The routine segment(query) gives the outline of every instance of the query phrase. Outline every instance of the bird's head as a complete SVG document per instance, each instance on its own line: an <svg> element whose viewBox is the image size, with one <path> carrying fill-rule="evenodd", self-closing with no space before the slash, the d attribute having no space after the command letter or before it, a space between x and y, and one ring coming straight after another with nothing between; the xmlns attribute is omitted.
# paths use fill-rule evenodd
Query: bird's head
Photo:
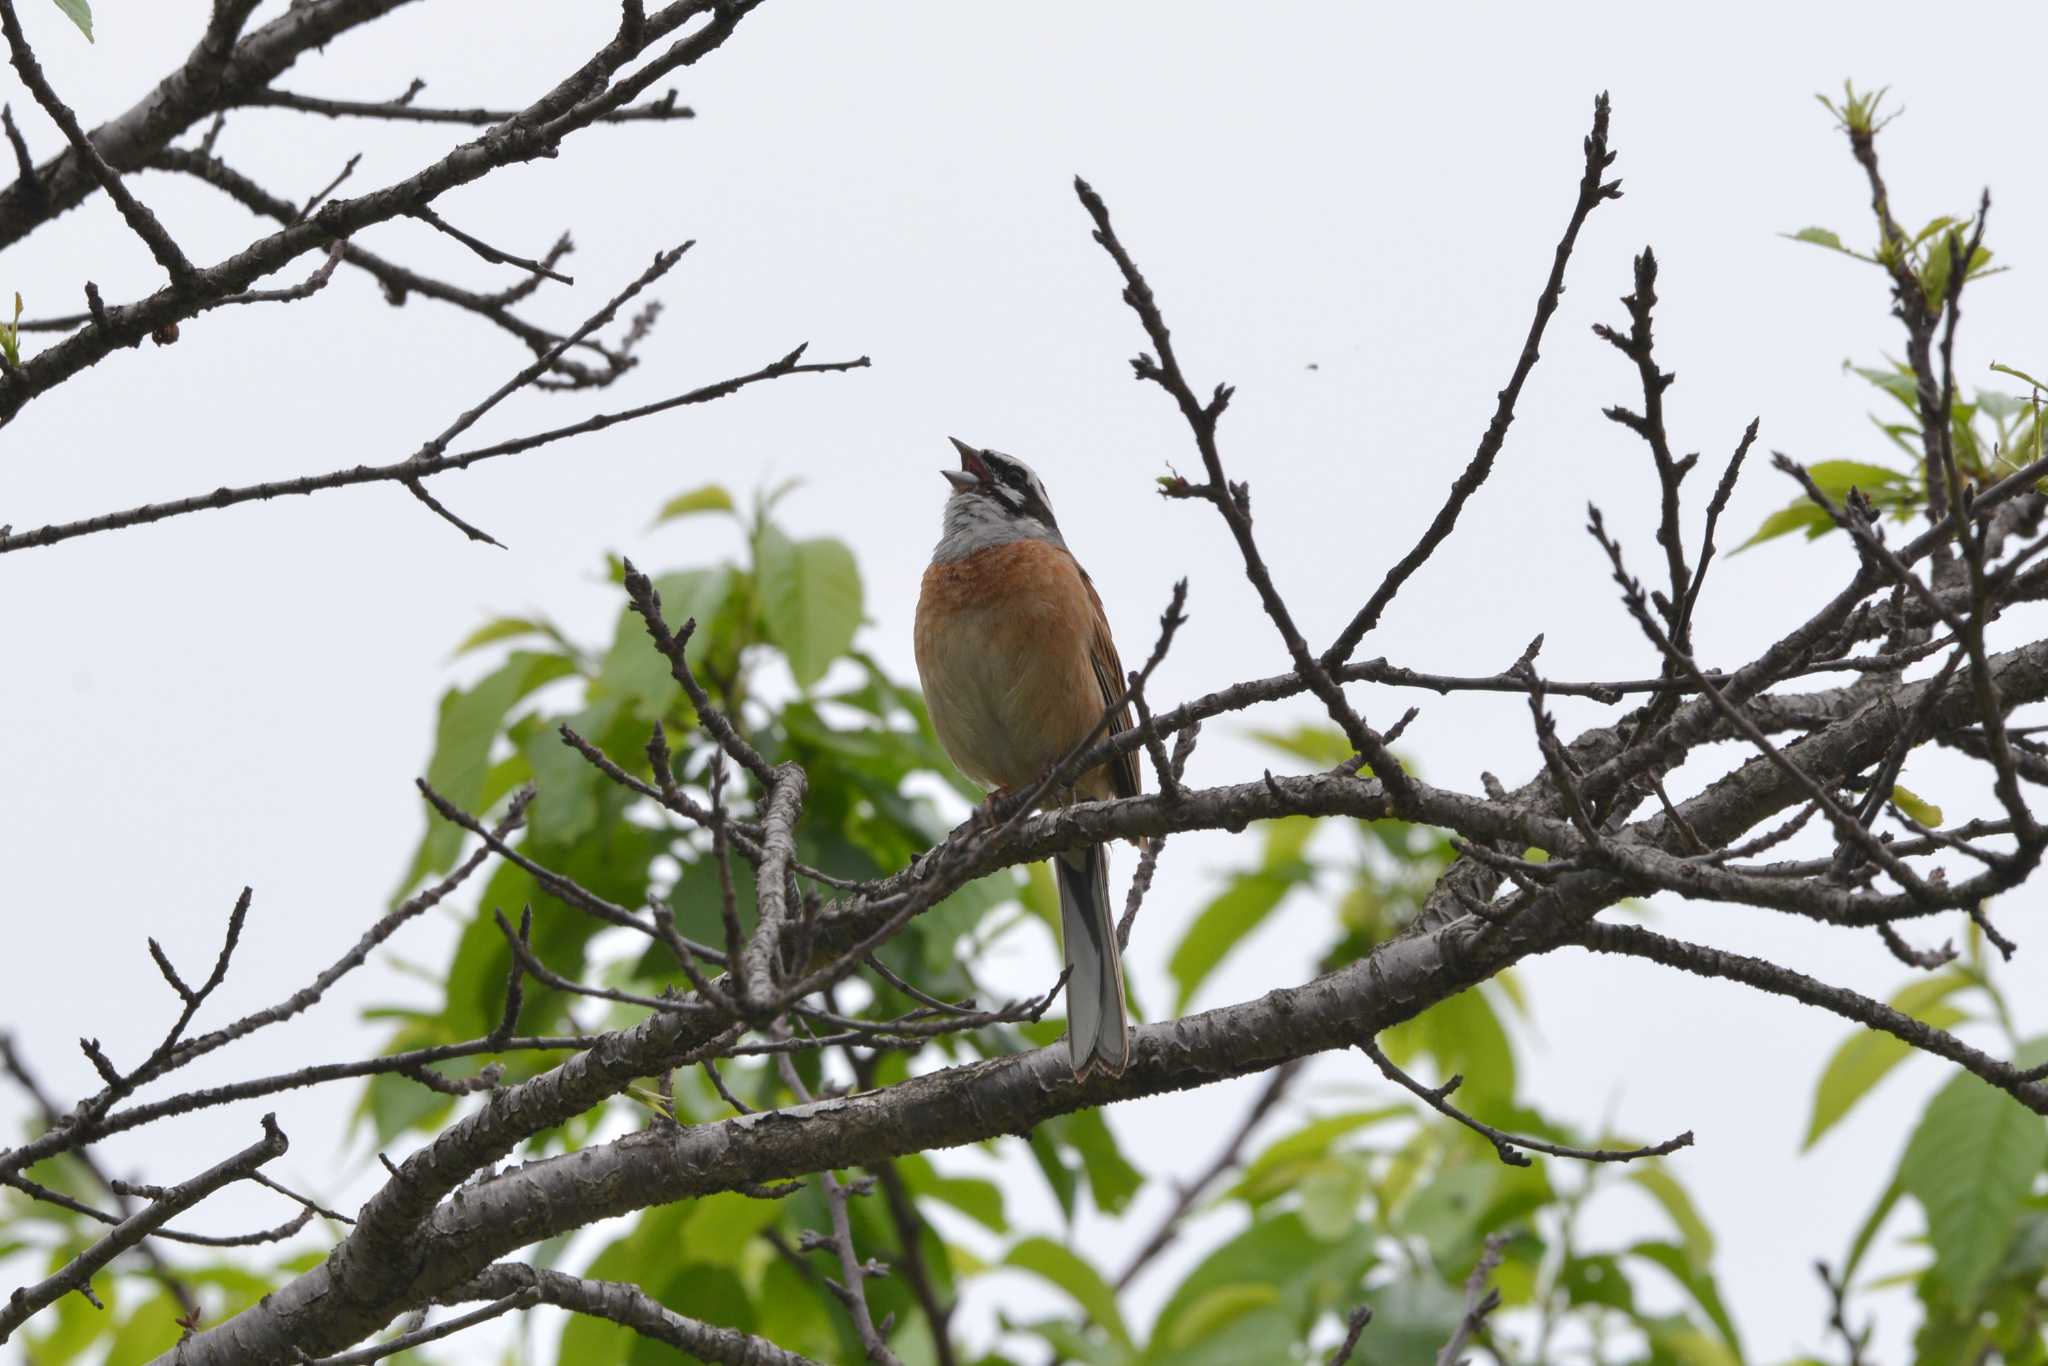
<svg viewBox="0 0 2048 1366"><path fill-rule="evenodd" d="M975 448L957 439L950 438L960 457L959 467L941 470L954 491L948 503L947 518L949 525L959 521L1016 523L1019 534L1058 537L1058 527L1042 482L1022 460L993 450Z"/></svg>

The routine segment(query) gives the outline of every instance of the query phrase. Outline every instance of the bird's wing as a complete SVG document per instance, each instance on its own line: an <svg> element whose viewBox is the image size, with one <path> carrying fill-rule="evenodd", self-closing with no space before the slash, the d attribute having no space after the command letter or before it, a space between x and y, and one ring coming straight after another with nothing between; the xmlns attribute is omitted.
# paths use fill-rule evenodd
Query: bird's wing
<svg viewBox="0 0 2048 1366"><path fill-rule="evenodd" d="M1092 628L1088 643L1089 661L1101 693L1101 705L1106 709L1126 694L1126 678L1110 630L1105 610L1084 568L1080 577L1087 591L1092 613ZM1107 765L1116 794L1120 797L1136 796L1142 791L1138 753L1132 750L1119 755ZM1126 700L1110 719L1109 733L1116 736L1133 727L1132 709Z"/></svg>

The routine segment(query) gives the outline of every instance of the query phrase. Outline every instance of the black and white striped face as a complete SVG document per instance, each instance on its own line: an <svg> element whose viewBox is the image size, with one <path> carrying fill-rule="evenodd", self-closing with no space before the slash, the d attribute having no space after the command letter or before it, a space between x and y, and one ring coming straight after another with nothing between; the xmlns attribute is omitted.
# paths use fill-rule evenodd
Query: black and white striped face
<svg viewBox="0 0 2048 1366"><path fill-rule="evenodd" d="M989 500L1011 519L1036 521L1047 531L1057 531L1057 524L1042 482L1024 462L1001 452L974 448L954 438L953 442L961 457L961 469L942 471L956 490L956 495Z"/></svg>
<svg viewBox="0 0 2048 1366"><path fill-rule="evenodd" d="M996 451L974 448L954 438L953 443L960 455L960 468L941 470L954 490L945 507L942 538L934 556L942 562L960 559L981 549L1020 540L1040 540L1064 544L1042 482L1023 461Z"/></svg>

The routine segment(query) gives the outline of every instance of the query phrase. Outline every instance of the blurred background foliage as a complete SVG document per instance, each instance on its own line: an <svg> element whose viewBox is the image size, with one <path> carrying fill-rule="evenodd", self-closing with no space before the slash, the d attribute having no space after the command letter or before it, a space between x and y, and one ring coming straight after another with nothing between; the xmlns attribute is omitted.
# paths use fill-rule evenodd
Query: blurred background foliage
<svg viewBox="0 0 2048 1366"><path fill-rule="evenodd" d="M1191 1202L1187 1236L1209 1249L1141 1322L1095 1245L1069 1236L1078 1215L1126 1218L1147 1184L1171 1182L1124 1148L1103 1112L1075 1113L977 1152L912 1155L873 1172L879 1185L851 1207L860 1251L898 1269L868 1289L906 1364L1188 1366L1321 1360L1358 1303L1375 1310L1355 1361L1430 1361L1462 1313L1463 1283L1491 1235L1502 1239L1489 1347L1499 1362L1727 1366L1750 1360L1717 1285L1714 1231L1667 1163L1503 1165L1487 1142L1388 1084L1317 1090L1291 1080L1235 1164ZM672 627L697 618L692 663L770 761L797 760L811 775L799 856L835 877L866 878L896 870L945 833L978 794L953 773L936 744L917 692L859 649L862 584L843 543L790 530L776 517L786 487L742 503L710 486L677 496L661 518L736 518L744 556L669 570L656 580ZM487 621L456 652L474 679L440 699L428 778L468 810L490 812L529 781L539 788L518 848L622 906L666 903L687 936L721 942L717 872L705 836L609 781L561 739L566 725L645 779L651 728L665 728L678 782L704 800L710 749L621 591L611 639L583 643L544 618ZM1839 1270L1859 1293L1912 1293L1921 1305L1920 1361L2041 1363L2039 1286L2048 1263L2048 1126L1973 1076L1959 1074L1933 1098ZM810 1184L781 1201L729 1193L645 1212L533 1250L538 1263L641 1285L676 1311L747 1330L827 1362L859 1359L848 1318L824 1285L830 1253L802 1251L801 1232L826 1222L821 1198ZM1302 818L1263 822L1169 953L1166 1012L1181 1013L1238 945L1276 914L1320 938L1325 969L1353 961L1404 929L1453 853L1442 832L1393 822ZM552 897L520 868L501 862L467 906L448 962L399 965L426 987L432 1003L374 1008L391 1051L481 1037L497 1023L512 959L491 914L532 906L534 952L558 973L641 993L687 988L661 954ZM1056 963L1055 899L1042 867L986 878L920 918L882 952L889 969L924 993L991 1004L1051 986L1013 980L1016 962ZM1540 1011L1510 972L1383 1035L1389 1057L1426 1078L1464 1077L1457 1102L1495 1126L1569 1143L1625 1146L1641 1140L1543 1111L1518 1085L1516 1037ZM176 1342L181 1309L148 1264L97 1279L104 1312L70 1296L28 1336L34 1362L140 1363ZM315 1261L342 1229L322 1222L284 1257L265 1249L171 1258L213 1323ZM356 1140L362 1154L423 1141L473 1102L391 1074L362 1088ZM675 1360L675 1354L599 1320L529 1322L503 1359L593 1366ZM857 1080L835 1052L821 1079L883 1086L914 1071L1051 1043L1063 1020L935 1039L920 1052L863 1055ZM1892 1004L1941 1027L2009 1019L1980 942L1962 959L1901 989ZM1818 1081L1806 1143L1815 1144L1909 1056L1896 1039L1859 1031L1845 1039ZM3 1250L60 1264L94 1236L95 1224L8 1191ZM1055 1312L995 1310L995 1330L941 1352L930 1315L982 1294L1005 1307L1003 1275L1040 1281ZM642 1011L527 984L520 1034L567 1034L628 1024ZM1341 735L1314 725L1249 732L1281 764L1325 769L1350 757ZM652 1121L648 1107L621 1099L535 1141L526 1155L571 1149ZM451 868L466 844L461 831L431 815L394 897ZM1589 1206L1629 1197L1650 1202L1656 1232L1622 1244L1587 1236ZM1918 1206L1928 1233L1906 1247L1909 1269L1866 1269L1882 1228L1904 1206ZM735 1059L722 1080L749 1107L791 1100L765 1060ZM918 1002L873 979L840 989L836 1009L873 1019L903 1014ZM674 1112L686 1124L733 1114L700 1071L674 1078ZM100 1190L72 1156L35 1168L33 1179L89 1202ZM552 1067L563 1055L536 1051L501 1060L512 1080ZM2005 1025L2011 1057L2048 1062L2048 1040L2019 1041ZM394 1360L475 1360L481 1341L459 1339L443 1352ZM732 811L749 814L743 783L725 789ZM1233 1114L1201 1142L1223 1146Z"/></svg>

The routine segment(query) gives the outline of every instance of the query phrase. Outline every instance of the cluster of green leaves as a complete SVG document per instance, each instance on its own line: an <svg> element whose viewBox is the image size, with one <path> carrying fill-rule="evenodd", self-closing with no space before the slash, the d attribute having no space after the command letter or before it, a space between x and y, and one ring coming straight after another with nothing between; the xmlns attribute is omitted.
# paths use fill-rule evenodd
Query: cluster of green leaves
<svg viewBox="0 0 2048 1366"><path fill-rule="evenodd" d="M1921 1361L1999 1361L2011 1366L2048 1362L2039 1289L2048 1266L2048 1121L1970 1073L1958 1072L1932 1097L1906 1141L1892 1178L1866 1215L1843 1261L1842 1279L1857 1277L1902 1198L1917 1203L1925 1222L1927 1259L1911 1269L1872 1274L1852 1289L1872 1292L1911 1286L1923 1310L1914 1359ZM2004 1036L2004 1050L2015 1065L2026 1069L2048 1063L2048 1037L2021 1040L1973 926L1966 955L1938 972L1913 979L1889 1001L1896 1010L1940 1029L1989 1024ZM1810 1149L1847 1117L1857 1104L1913 1055L1913 1049L1891 1035L1859 1030L1837 1048L1819 1080L1805 1143Z"/></svg>
<svg viewBox="0 0 2048 1366"><path fill-rule="evenodd" d="M1852 134L1873 135L1897 116L1896 112L1879 115L1890 88L1882 87L1872 91L1858 91L1852 81L1845 80L1843 94L1840 102L1824 93L1816 93L1816 100L1833 115L1839 126Z"/></svg>
<svg viewBox="0 0 2048 1366"><path fill-rule="evenodd" d="M1928 496L1925 445L1917 381L1911 366L1890 359L1881 367L1844 365L1904 407L1906 419L1889 421L1873 414L1873 423L1905 457L1904 468L1851 459L1823 460L1808 469L1817 486L1839 506L1855 488L1878 510L1904 523L1926 506ZM2041 386L2022 372L1994 364L1993 368L2029 383L2031 398L1980 388L1966 401L1959 393L1951 408L1950 438L1959 474L1967 481L1989 482L2042 457ZM1999 273L1988 247L1970 243L1971 218L1939 214L1910 235L1882 239L1867 251L1850 246L1834 229L1810 226L1785 235L1879 268L1889 280L1901 270L1916 282L1930 309L1938 311L1943 305L1956 263L1964 259L1965 281ZM1767 518L1743 547L1797 531L1812 540L1837 528L1826 511L1803 495ZM1842 101L1819 97L1846 129L1873 132L1887 120L1879 116L1884 91L1869 93L1846 87Z"/></svg>
<svg viewBox="0 0 2048 1366"><path fill-rule="evenodd" d="M1903 468L1849 459L1822 461L1807 467L1816 485L1839 507L1856 488L1877 510L1904 523L1926 508L1928 495L1916 379L1909 365L1889 360L1883 368L1844 365L1907 410L1906 419L1889 421L1873 414L1874 425L1907 457ZM1968 480L1987 484L2039 459L2044 454L2041 392L2025 398L1989 389L1978 389L1967 401L1959 396L1951 407L1951 442L1960 476ZM1827 511L1803 495L1767 518L1742 548L1797 531L1811 540L1838 529ZM2027 376L2003 366L1999 368L2024 380Z"/></svg>

